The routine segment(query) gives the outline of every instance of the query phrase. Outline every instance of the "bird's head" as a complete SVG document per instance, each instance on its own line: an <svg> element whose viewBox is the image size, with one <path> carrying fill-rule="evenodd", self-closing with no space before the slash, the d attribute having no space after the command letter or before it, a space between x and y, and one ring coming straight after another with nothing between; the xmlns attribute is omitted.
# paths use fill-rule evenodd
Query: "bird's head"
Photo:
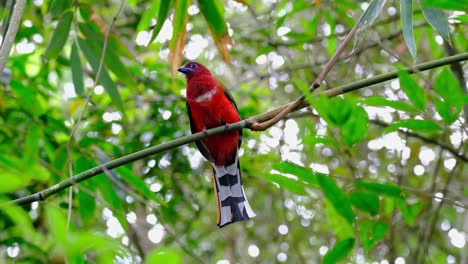
<svg viewBox="0 0 468 264"><path fill-rule="evenodd" d="M186 63L185 66L179 68L178 71L184 74L186 77L188 79L194 76L197 76L205 74L211 74L207 68L203 65L197 62L194 62L193 61Z"/></svg>

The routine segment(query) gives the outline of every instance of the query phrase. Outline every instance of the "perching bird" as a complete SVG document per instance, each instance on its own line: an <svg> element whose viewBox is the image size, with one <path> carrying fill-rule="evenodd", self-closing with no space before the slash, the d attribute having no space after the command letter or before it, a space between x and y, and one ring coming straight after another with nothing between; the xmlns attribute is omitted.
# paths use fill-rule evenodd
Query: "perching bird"
<svg viewBox="0 0 468 264"><path fill-rule="evenodd" d="M238 154L238 150L241 144L242 138L242 130L235 130L204 138L196 142L197 147L203 156L212 163L215 192L217 204L218 214L217 225L221 227L235 222L248 220L255 215L248 202L242 184ZM187 92L186 104L192 133L200 132L212 128L224 125L228 125L240 121L240 117L236 105L232 96L226 88L218 81L215 78L206 67L199 63L195 62L188 62L185 66L177 69L186 76L187 82Z"/></svg>

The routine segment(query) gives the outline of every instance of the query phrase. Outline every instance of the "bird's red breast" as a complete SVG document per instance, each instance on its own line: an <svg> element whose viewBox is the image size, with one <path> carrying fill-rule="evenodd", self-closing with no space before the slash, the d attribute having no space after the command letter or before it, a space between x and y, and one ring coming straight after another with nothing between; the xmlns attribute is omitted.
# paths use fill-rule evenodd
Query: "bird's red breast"
<svg viewBox="0 0 468 264"><path fill-rule="evenodd" d="M193 74L187 77L187 104L190 110L190 117L194 128L192 132L197 132L227 124L238 122L240 119L238 112L232 99L221 83L215 79L207 69L203 65L199 64ZM231 131L225 133L205 138L203 142L215 164L220 165L226 164L232 161L235 157L240 141L240 131Z"/></svg>

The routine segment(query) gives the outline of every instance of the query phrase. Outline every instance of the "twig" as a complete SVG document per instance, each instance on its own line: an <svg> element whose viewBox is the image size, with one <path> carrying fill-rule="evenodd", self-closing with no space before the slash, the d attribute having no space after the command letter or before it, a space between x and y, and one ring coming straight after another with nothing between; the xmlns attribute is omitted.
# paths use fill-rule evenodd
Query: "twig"
<svg viewBox="0 0 468 264"><path fill-rule="evenodd" d="M2 73L6 64L7 59L14 42L18 29L21 23L22 16L25 8L26 0L17 0L13 13L11 20L10 25L5 36L2 44L0 48L0 73Z"/></svg>
<svg viewBox="0 0 468 264"><path fill-rule="evenodd" d="M22 204L27 204L36 201L41 201L48 197L53 195L69 187L78 182L80 182L99 174L103 172L103 168L110 170L134 161L184 145L190 143L200 140L206 137L231 131L246 128L250 128L252 124L266 121L274 117L278 113L295 102L293 102L269 111L229 125L228 127L222 126L207 130L206 132L201 132L182 137L168 142L139 151L116 159L78 174L42 191L10 201L9 203ZM322 92L322 94L331 97L349 92L378 83L397 78L397 71L359 81ZM412 75L415 69L419 71L424 71L456 62L468 60L468 52L461 54L417 65L413 68L405 69ZM305 107L309 104L304 101L294 110Z"/></svg>
<svg viewBox="0 0 468 264"><path fill-rule="evenodd" d="M108 40L110 32L116 20L122 9L124 4L124 0L121 0L119 8L113 17L111 23L107 29L104 40L101 57L99 63L95 78L93 84L92 88L86 100L83 110L82 110L78 119L71 131L67 143L67 157L69 172L69 179L73 179L73 167L71 151L71 143L78 127L84 116L90 103L92 95L98 82L104 62L104 59L106 52L108 44ZM73 192L73 188L70 188L69 191L68 203L67 226L67 231L70 225L72 208Z"/></svg>

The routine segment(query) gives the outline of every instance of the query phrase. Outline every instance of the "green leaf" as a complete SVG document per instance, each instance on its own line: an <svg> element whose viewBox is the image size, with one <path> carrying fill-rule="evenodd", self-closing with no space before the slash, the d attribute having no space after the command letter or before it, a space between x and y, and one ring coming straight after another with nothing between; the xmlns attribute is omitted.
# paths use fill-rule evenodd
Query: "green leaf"
<svg viewBox="0 0 468 264"><path fill-rule="evenodd" d="M156 248L151 251L147 256L144 263L146 264L157 263L169 263L174 264L183 263L183 258L182 260L181 253L177 249L169 247L164 247L162 248Z"/></svg>
<svg viewBox="0 0 468 264"><path fill-rule="evenodd" d="M130 86L135 85L134 77L120 59L118 55L119 49L115 49L110 45L111 43L110 39L112 35L109 35L108 47L106 49L106 53L104 57L104 63L108 69L112 71L122 82ZM79 23L80 32L85 36L86 42L93 52L95 57L100 59L105 41L105 36L100 32L92 27L92 26L85 23Z"/></svg>
<svg viewBox="0 0 468 264"><path fill-rule="evenodd" d="M317 144L321 144L331 146L335 146L333 147L339 146L339 143L335 139L328 137L312 135L308 135L303 138L302 142L309 145L314 146Z"/></svg>
<svg viewBox="0 0 468 264"><path fill-rule="evenodd" d="M100 73L99 80L102 84L104 88L118 108L123 111L123 103L116 85L111 78L108 73L105 67L103 66ZM88 45L86 41L81 38L78 38L79 46L92 68L95 73L97 73L99 66L99 60Z"/></svg>
<svg viewBox="0 0 468 264"><path fill-rule="evenodd" d="M369 96L371 97L362 98L359 102L362 104L370 106L383 107L390 107L394 109L411 113L413 113L417 111L413 106L407 104L400 101L391 101L379 96Z"/></svg>
<svg viewBox="0 0 468 264"><path fill-rule="evenodd" d="M451 10L455 10L464 11L468 10L468 1L466 0L425 0L421 3L423 7L434 7L442 9Z"/></svg>
<svg viewBox="0 0 468 264"><path fill-rule="evenodd" d="M280 171L281 173L290 174L296 176L303 181L308 183L315 187L318 187L317 173L313 172L311 169L289 162L281 162L273 165L273 169Z"/></svg>
<svg viewBox="0 0 468 264"><path fill-rule="evenodd" d="M46 207L46 217L49 229L48 229L52 236L53 240L57 243L62 244L66 244L67 242L67 233L66 222L67 222L66 218L59 208L50 205Z"/></svg>
<svg viewBox="0 0 468 264"><path fill-rule="evenodd" d="M351 225L354 221L355 216L351 207L351 203L346 194L342 189L338 187L334 179L324 175L317 175L319 184L325 196L331 203L339 214L345 218Z"/></svg>
<svg viewBox="0 0 468 264"><path fill-rule="evenodd" d="M166 0L164 1L159 1L160 5L159 6L159 10L155 26L153 30L152 36L150 42L148 43L152 43L157 37L161 30L164 23L168 16L170 8L172 5L174 1L172 0Z"/></svg>
<svg viewBox="0 0 468 264"><path fill-rule="evenodd" d="M81 60L78 53L78 49L75 42L72 45L70 57L70 61L72 74L72 80L74 85L75 93L78 95L84 95L84 90L83 71L81 63Z"/></svg>
<svg viewBox="0 0 468 264"><path fill-rule="evenodd" d="M327 221L330 225L334 233L338 238L339 239L347 239L351 237L353 237L354 233L353 227L352 226L342 215L338 213L333 205L330 201L326 200L325 201L325 212L327 217Z"/></svg>
<svg viewBox="0 0 468 264"><path fill-rule="evenodd" d="M459 84L457 80L451 71L446 68L444 68L436 78L435 87L435 91L442 99L434 98L434 102L436 109L445 122L449 124L453 123L458 117L463 107L464 101L464 97Z"/></svg>
<svg viewBox="0 0 468 264"><path fill-rule="evenodd" d="M96 183L91 179L78 183L83 188L79 188L78 197L80 217L84 225L87 225L93 220L96 207L96 199L87 192L95 193L96 187Z"/></svg>
<svg viewBox="0 0 468 264"><path fill-rule="evenodd" d="M40 116L45 113L45 109L39 101L36 95L37 90L35 90L22 84L22 83L16 80L10 80L10 86L12 90L16 96L17 100L17 104L30 113L34 116Z"/></svg>
<svg viewBox="0 0 468 264"><path fill-rule="evenodd" d="M351 192L350 199L351 203L357 208L359 209L367 212L374 216L375 214L376 216L379 211L379 200L378 196L372 193L366 192L357 191L352 193Z"/></svg>
<svg viewBox="0 0 468 264"><path fill-rule="evenodd" d="M405 120L394 123L388 126L384 131L384 133L389 133L397 130L401 128L406 128L411 130L415 132L431 133L435 133L441 131L441 127L432 121L430 120L424 120L408 119L410 120Z"/></svg>
<svg viewBox="0 0 468 264"><path fill-rule="evenodd" d="M388 231L388 225L385 223L379 221L373 220L369 220L365 221L359 225L360 229L360 241L365 251L367 252L371 249L381 240L385 237L385 235Z"/></svg>
<svg viewBox="0 0 468 264"><path fill-rule="evenodd" d="M420 110L424 110L426 106L426 99L424 91L417 83L417 82L412 79L408 72L407 72L403 70L399 70L398 73L401 87L412 103Z"/></svg>
<svg viewBox="0 0 468 264"><path fill-rule="evenodd" d="M352 108L349 102L339 97L334 97L330 99L329 98L327 107L328 111L327 112L329 120L334 124L340 126L346 123L350 117L352 113Z"/></svg>
<svg viewBox="0 0 468 264"><path fill-rule="evenodd" d="M52 16L54 18L60 17L63 13L66 10L72 6L72 0L52 0L50 4L49 11L49 12Z"/></svg>
<svg viewBox="0 0 468 264"><path fill-rule="evenodd" d="M333 264L338 262L343 259L350 253L353 248L355 243L355 239L354 238L351 238L337 242L333 248L326 253L323 259L322 263L327 264Z"/></svg>
<svg viewBox="0 0 468 264"><path fill-rule="evenodd" d="M412 0L401 0L400 3L401 16L402 24L402 28L404 39L413 58L416 58L416 49L414 37L413 26L413 5Z"/></svg>
<svg viewBox="0 0 468 264"><path fill-rule="evenodd" d="M45 58L51 59L56 58L61 51L62 51L69 34L71 25L73 18L73 11L68 11L62 15L54 32L47 48L44 54Z"/></svg>
<svg viewBox="0 0 468 264"><path fill-rule="evenodd" d="M295 179L289 178L289 177L277 174L266 174L262 175L262 177L267 180L274 183L278 184L280 187L299 195L304 195L308 194L306 192L303 184Z"/></svg>
<svg viewBox="0 0 468 264"><path fill-rule="evenodd" d="M426 19L431 26L433 28L440 34L441 34L443 38L449 42L450 42L448 19L444 12L442 10L435 8L423 8L425 7L421 8L421 9Z"/></svg>
<svg viewBox="0 0 468 264"><path fill-rule="evenodd" d="M363 108L359 106L355 106L352 111L351 115L347 121L340 129L340 134L343 139L348 146L351 146L359 142L363 139L367 132L368 124L368 119L367 112Z"/></svg>
<svg viewBox="0 0 468 264"><path fill-rule="evenodd" d="M362 35L366 29L370 27L370 26L378 16L381 12L385 4L386 0L372 0L365 12L362 14L357 23L358 29L355 35L354 47L355 45L356 47L356 43L361 39Z"/></svg>
<svg viewBox="0 0 468 264"><path fill-rule="evenodd" d="M149 6L143 13L137 27L136 33L137 32L149 30L150 26L151 26L151 22L154 17L156 17L160 9L160 6L164 4L170 3L170 0L162 1L153 0L151 3L147 3ZM154 29L153 31L153 36L154 34ZM168 8L167 11L169 10ZM167 14L166 17L167 19ZM157 37L156 35L155 38Z"/></svg>
<svg viewBox="0 0 468 264"><path fill-rule="evenodd" d="M412 225L414 224L416 217L420 214L421 210L423 207L421 203L409 204L403 199L397 199L396 202L397 207L400 211L402 214L403 218L407 224Z"/></svg>
<svg viewBox="0 0 468 264"><path fill-rule="evenodd" d="M135 175L131 170L126 167L120 167L115 169L116 171L122 178L124 180L134 188L140 193L154 201L158 204L160 205L167 206L167 203L163 200L159 198L156 194L149 189L147 185L143 179Z"/></svg>
<svg viewBox="0 0 468 264"><path fill-rule="evenodd" d="M28 132L26 136L25 143L25 147L24 151L23 160L24 164L32 165L32 164L36 163L39 156L40 140L42 140L43 139L42 128L35 124L30 124L32 125L28 128Z"/></svg>
<svg viewBox="0 0 468 264"><path fill-rule="evenodd" d="M331 16L330 12L323 12L324 17L326 21L330 27L330 35L326 38L327 42L327 43L326 47L328 52L328 56L331 58L334 54L336 49L337 41L335 27L336 29L336 20Z"/></svg>
<svg viewBox="0 0 468 264"><path fill-rule="evenodd" d="M124 212L121 200L117 194L116 189L106 174L102 174L95 177L97 187L105 201L109 204L110 208L109 209L115 212L114 215L119 221L125 231L128 229L126 220L123 216Z"/></svg>
<svg viewBox="0 0 468 264"><path fill-rule="evenodd" d="M370 182L358 181L354 184L357 188L361 188L379 195L382 195L391 197L400 198L402 197L402 193L401 188L395 185L389 184L380 183L374 182Z"/></svg>

